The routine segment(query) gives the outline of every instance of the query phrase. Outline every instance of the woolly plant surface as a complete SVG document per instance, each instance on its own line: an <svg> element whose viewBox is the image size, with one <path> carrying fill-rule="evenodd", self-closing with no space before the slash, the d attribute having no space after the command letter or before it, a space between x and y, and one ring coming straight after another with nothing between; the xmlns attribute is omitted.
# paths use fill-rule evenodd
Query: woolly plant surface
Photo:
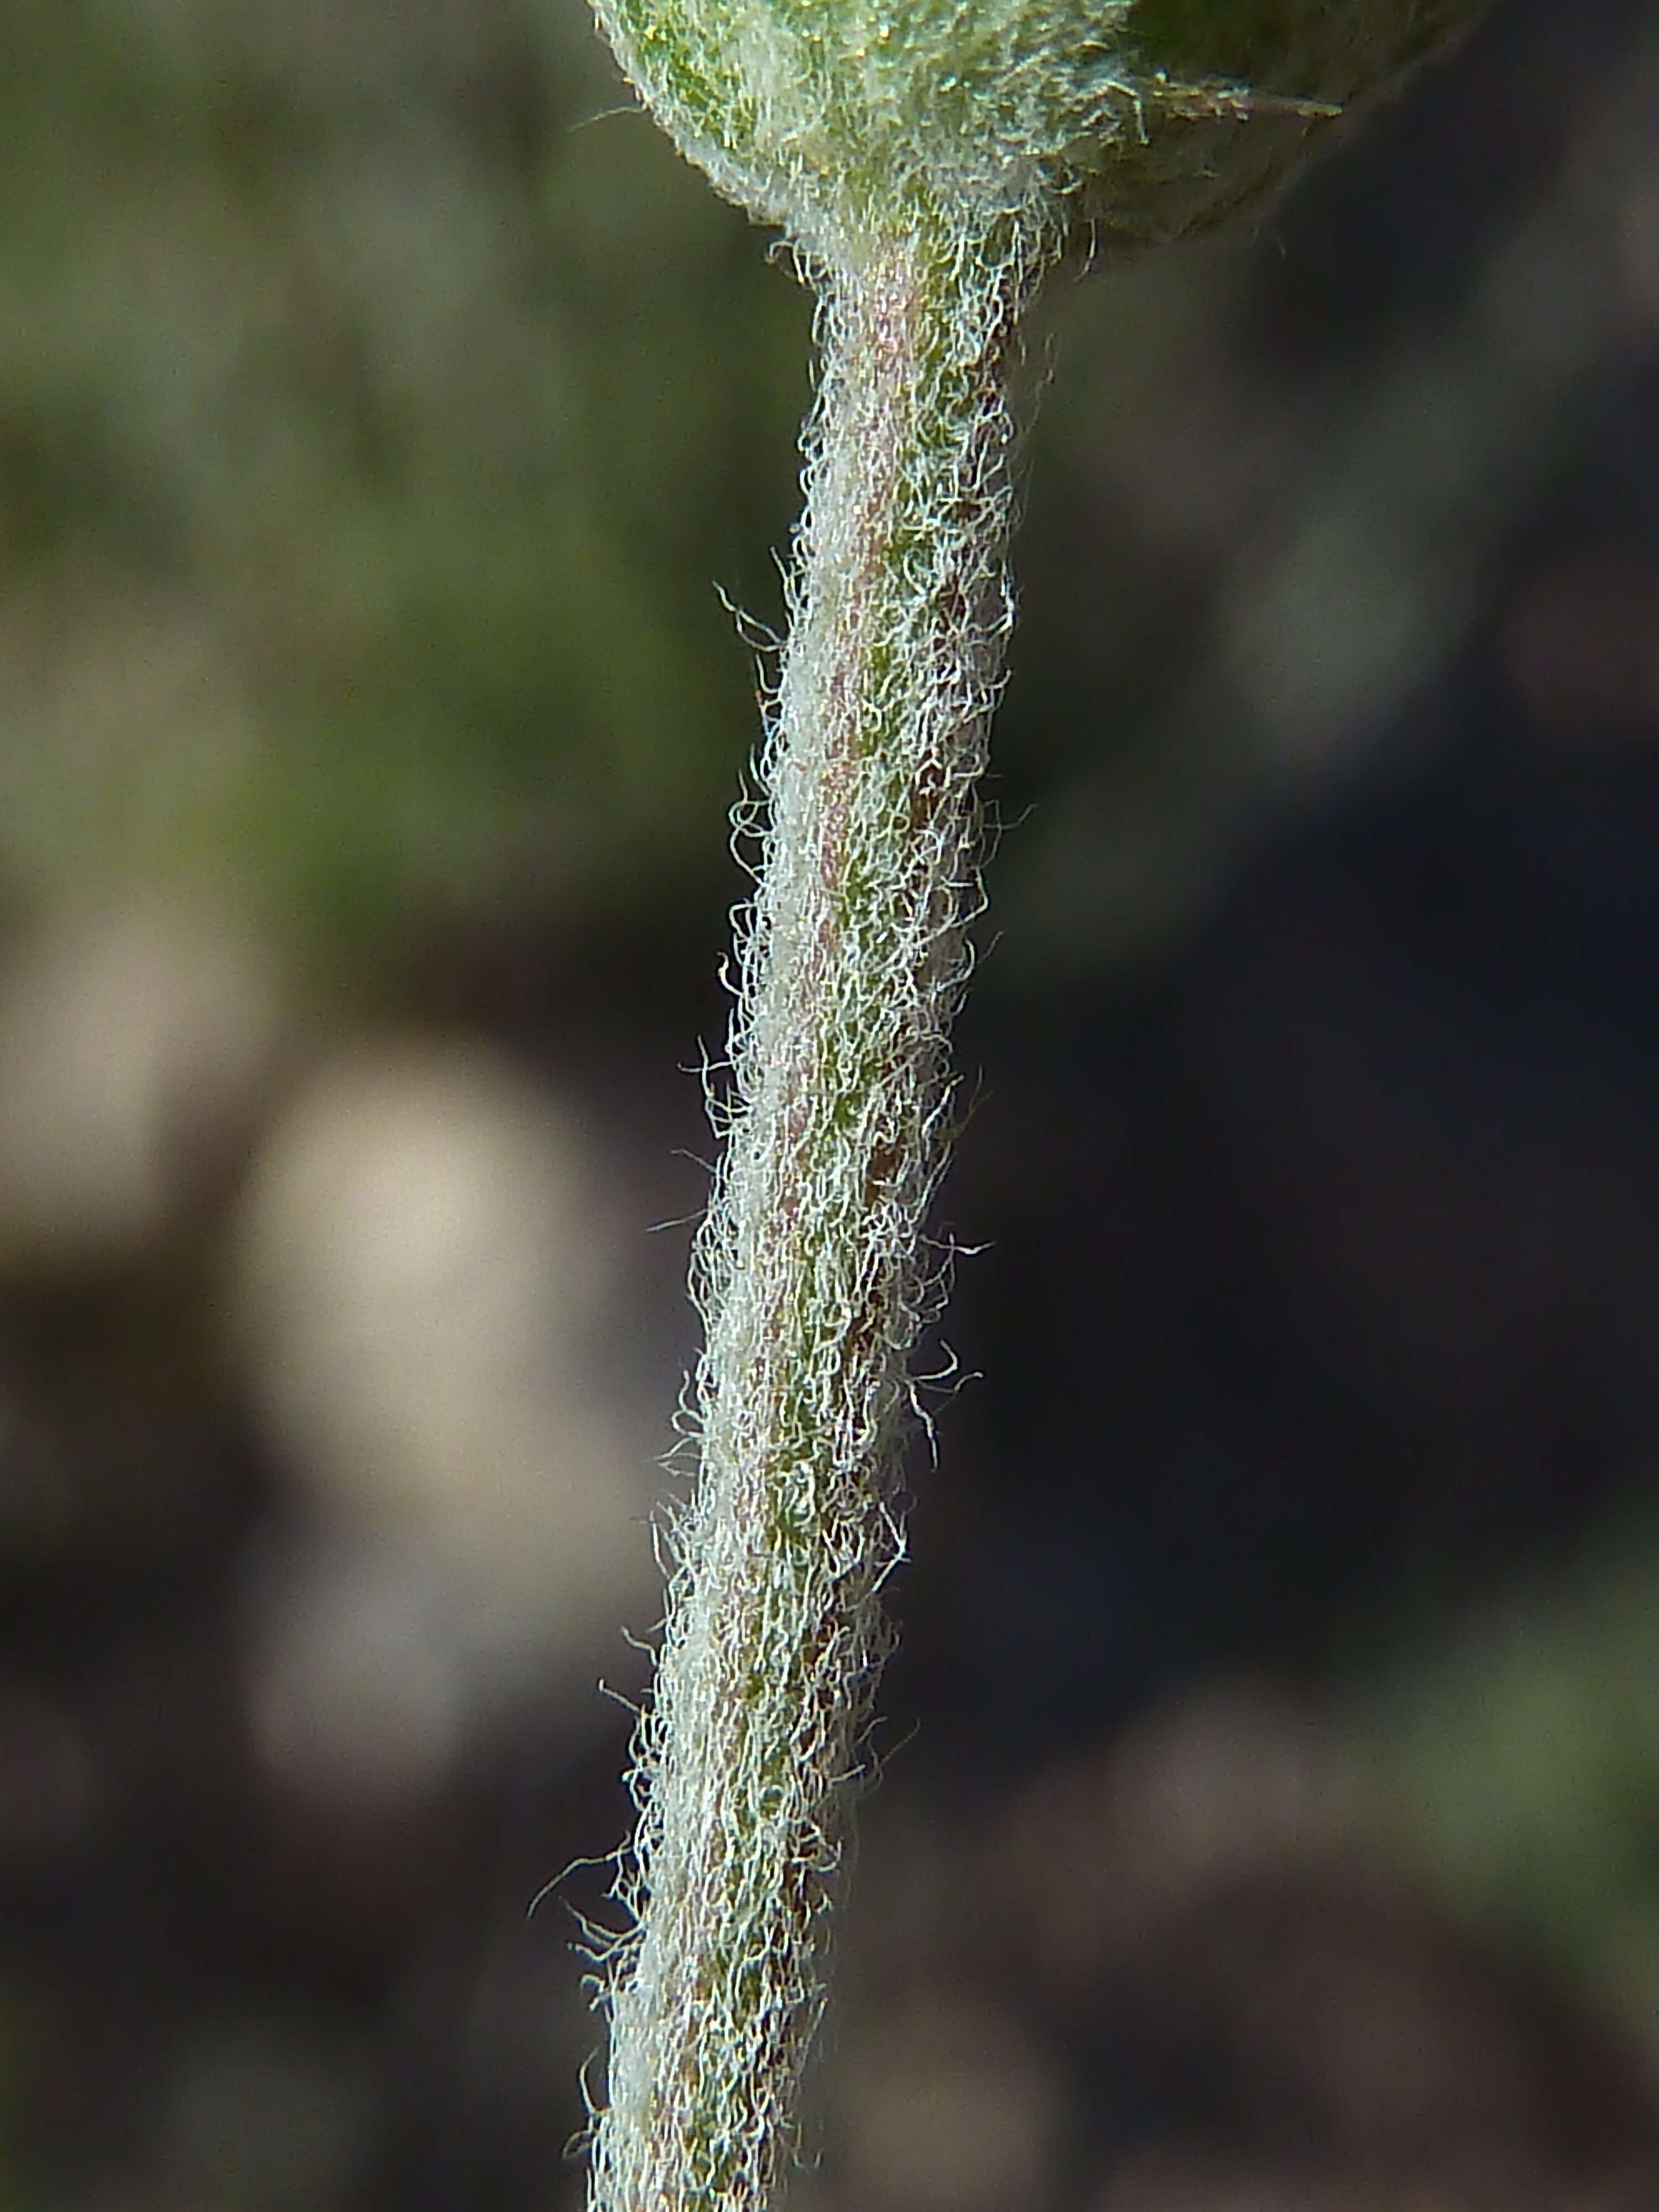
<svg viewBox="0 0 1659 2212"><path fill-rule="evenodd" d="M920 204L1015 207L1064 196L1110 234L1148 242L1220 220L1261 200L1286 178L1318 128L1348 115L1474 18L1481 0L597 0L599 15L627 73L676 141L729 198L813 246L881 231Z"/></svg>
<svg viewBox="0 0 1659 2212"><path fill-rule="evenodd" d="M805 433L805 506L794 546L788 633L765 713L755 896L739 915L738 1003L717 1113L726 1140L694 1272L707 1337L692 1397L699 1481L671 1534L672 1574L655 1689L637 1741L638 1833L620 1886L631 1924L608 1962L611 2059L592 2161L597 2212L760 2212L776 2199L792 2142L797 2087L823 1991L823 1940L884 1637L879 1591L902 1547L893 1462L913 1406L907 1360L939 1286L922 1240L951 1109L948 1030L968 969L965 928L978 902L975 791L1012 612L1004 557L1012 512L1005 368L1042 270L1073 240L1147 244L1263 204L1302 152L1477 13L1478 0L598 0L604 28L645 101L720 190L785 233L819 296L819 398Z"/></svg>

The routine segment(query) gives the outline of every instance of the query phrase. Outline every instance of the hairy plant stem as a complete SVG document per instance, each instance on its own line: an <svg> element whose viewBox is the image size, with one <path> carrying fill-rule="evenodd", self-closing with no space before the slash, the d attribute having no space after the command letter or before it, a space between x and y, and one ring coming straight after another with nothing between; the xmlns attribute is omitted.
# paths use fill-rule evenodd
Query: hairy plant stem
<svg viewBox="0 0 1659 2212"><path fill-rule="evenodd" d="M592 2203L602 2212L764 2212L781 2181L805 2055L822 2001L822 1940L884 1638L879 1588L902 1547L894 1461L912 1399L907 1360L939 1274L921 1261L924 1214L943 1162L950 1097L947 1032L968 969L965 927L977 895L975 793L1012 610L1003 560L1012 508L1004 362L1049 241L1040 217L922 210L866 247L817 256L821 368L782 666L761 762L768 805L755 899L739 916L741 977L732 1044L727 1141L695 1271L708 1335L696 1382L700 1484L673 1535L675 1562L654 1697L636 1747L640 1830L622 1892L636 1920L613 1966L608 2101L597 2123Z"/></svg>

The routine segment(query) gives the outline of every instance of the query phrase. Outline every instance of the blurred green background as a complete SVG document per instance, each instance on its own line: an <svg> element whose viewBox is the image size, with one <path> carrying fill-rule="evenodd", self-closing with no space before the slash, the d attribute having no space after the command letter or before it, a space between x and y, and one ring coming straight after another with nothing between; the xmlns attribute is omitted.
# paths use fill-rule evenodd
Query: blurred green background
<svg viewBox="0 0 1659 2212"><path fill-rule="evenodd" d="M516 885L580 907L637 900L640 884L707 869L691 817L718 819L745 740L744 659L711 610L715 583L777 599L763 550L787 529L788 451L805 388L805 313L794 289L621 100L620 87L579 9L95 6L8 10L4 138L4 488L9 572L7 870L18 884L47 890L98 869L183 878L255 906L265 927L382 939L412 907L473 903Z"/></svg>

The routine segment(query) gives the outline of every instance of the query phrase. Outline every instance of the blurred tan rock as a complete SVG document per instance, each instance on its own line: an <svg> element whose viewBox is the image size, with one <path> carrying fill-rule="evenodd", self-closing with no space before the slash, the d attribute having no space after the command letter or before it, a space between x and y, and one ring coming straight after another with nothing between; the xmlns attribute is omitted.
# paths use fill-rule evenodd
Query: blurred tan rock
<svg viewBox="0 0 1659 2212"><path fill-rule="evenodd" d="M14 1267L83 1267L128 1260L170 1227L210 1182L256 1111L281 1041L282 1010L275 980L255 949L226 931L216 917L157 899L47 920L0 952L0 1261Z"/></svg>
<svg viewBox="0 0 1659 2212"><path fill-rule="evenodd" d="M396 1785L441 1767L487 1711L530 1686L564 1682L592 1703L595 1676L629 1672L622 1627L645 1625L656 1602L647 1460L599 1381L602 1329L616 1270L616 1234L602 1199L604 1163L569 1114L530 1079L480 1047L405 1042L348 1052L319 1070L271 1129L256 1162L237 1227L234 1297L238 1335L274 1438L314 1518L310 1534L289 1533L255 1608L250 1656L254 1731L268 1759L286 1771Z"/></svg>
<svg viewBox="0 0 1659 2212"><path fill-rule="evenodd" d="M417 1796L439 1785L464 1752L476 1705L474 1656L465 1636L465 1605L446 1601L440 1575L424 1553L326 1541L298 1548L270 1578L250 1610L247 1698L253 1743L264 1765L279 1784L305 1797L379 1803Z"/></svg>

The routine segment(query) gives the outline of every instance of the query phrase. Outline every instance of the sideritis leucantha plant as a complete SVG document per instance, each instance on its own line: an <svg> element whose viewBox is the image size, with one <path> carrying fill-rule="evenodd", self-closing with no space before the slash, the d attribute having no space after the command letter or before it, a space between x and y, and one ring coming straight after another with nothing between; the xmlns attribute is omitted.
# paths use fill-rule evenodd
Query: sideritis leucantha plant
<svg viewBox="0 0 1659 2212"><path fill-rule="evenodd" d="M593 2143L595 2212L765 2212L789 2151L796 2086L822 1998L825 1923L884 1640L879 1591L901 1549L891 1463L911 1404L907 1359L938 1281L919 1261L925 1212L943 1164L951 1091L948 1031L968 971L964 928L977 900L975 793L1013 611L1004 559L1012 513L1005 369L1042 271L1077 242L1108 256L1261 208L1308 148L1474 17L1481 0L596 0L602 26L646 104L720 191L783 233L818 299L819 394L805 432L805 507L794 546L788 634L764 729L763 868L740 923L740 973L722 1159L695 1268L707 1339L696 1379L700 1481L672 1537L675 1563L654 1692L636 1745L640 1826L621 1889L634 1924L611 1959L609 2080Z"/></svg>

